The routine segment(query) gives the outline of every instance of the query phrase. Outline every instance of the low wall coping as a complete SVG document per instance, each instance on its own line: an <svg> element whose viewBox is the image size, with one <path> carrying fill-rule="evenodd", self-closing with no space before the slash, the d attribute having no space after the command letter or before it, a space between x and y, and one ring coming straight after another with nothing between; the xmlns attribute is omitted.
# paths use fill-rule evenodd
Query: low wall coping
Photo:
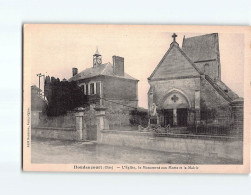
<svg viewBox="0 0 251 195"><path fill-rule="evenodd" d="M154 137L154 138L159 140L172 139L178 139L203 140L207 140L216 142L229 141L238 141L242 142L241 138L237 137L215 136L199 135L185 134L176 134L170 133L157 135L152 132L131 131L126 131L110 130L101 130L102 133L123 134L121 135L134 135L145 136Z"/></svg>
<svg viewBox="0 0 251 195"><path fill-rule="evenodd" d="M137 135L146 136L153 135L152 132L148 132L134 131L125 131L111 130L101 130L102 133L107 133L120 134L124 134L124 135L128 134L133 135L133 134Z"/></svg>
<svg viewBox="0 0 251 195"><path fill-rule="evenodd" d="M76 131L76 129L74 128L67 128L53 127L32 127L32 129L36 129L47 130L51 130L66 131Z"/></svg>

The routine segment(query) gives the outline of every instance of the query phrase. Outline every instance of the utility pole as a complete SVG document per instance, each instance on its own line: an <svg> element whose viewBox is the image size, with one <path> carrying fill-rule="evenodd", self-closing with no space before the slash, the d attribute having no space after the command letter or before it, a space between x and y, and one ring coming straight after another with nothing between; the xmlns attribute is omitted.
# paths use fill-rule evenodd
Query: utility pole
<svg viewBox="0 0 251 195"><path fill-rule="evenodd" d="M39 96L40 94L40 89L41 91L40 86L40 77L44 76L43 77L46 75L42 75L40 72L39 74L36 75L39 77Z"/></svg>

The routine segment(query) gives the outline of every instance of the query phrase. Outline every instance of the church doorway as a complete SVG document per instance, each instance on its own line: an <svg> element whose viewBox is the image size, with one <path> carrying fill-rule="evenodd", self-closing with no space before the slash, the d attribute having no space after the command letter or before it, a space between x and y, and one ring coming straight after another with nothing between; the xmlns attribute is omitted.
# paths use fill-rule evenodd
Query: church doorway
<svg viewBox="0 0 251 195"><path fill-rule="evenodd" d="M173 109L167 109L165 110L164 111L164 126L171 125L169 126L173 126Z"/></svg>
<svg viewBox="0 0 251 195"><path fill-rule="evenodd" d="M177 126L187 126L188 109L186 108L179 108L181 109L177 109Z"/></svg>
<svg viewBox="0 0 251 195"><path fill-rule="evenodd" d="M164 112L164 126L170 125L172 127L174 126L183 127L187 126L188 114L188 109L186 108L180 108L176 109L177 108L173 109L165 109Z"/></svg>
<svg viewBox="0 0 251 195"><path fill-rule="evenodd" d="M191 106L190 102L186 94L180 90L178 89L173 89L169 91L168 90L167 95L164 96L162 101L160 105L162 112L161 123L165 126L169 125L172 127L186 127L188 124L188 111Z"/></svg>

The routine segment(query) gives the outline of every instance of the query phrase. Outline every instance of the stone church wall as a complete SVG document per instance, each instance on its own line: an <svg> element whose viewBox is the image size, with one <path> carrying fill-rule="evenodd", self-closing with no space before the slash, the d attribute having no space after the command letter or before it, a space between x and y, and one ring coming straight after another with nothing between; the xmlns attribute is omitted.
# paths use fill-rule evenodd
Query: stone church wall
<svg viewBox="0 0 251 195"><path fill-rule="evenodd" d="M203 73L210 76L213 79L218 77L219 76L218 63L217 61L210 61L208 62L196 62L195 64L198 69ZM207 71L206 64L208 65L208 69Z"/></svg>
<svg viewBox="0 0 251 195"><path fill-rule="evenodd" d="M230 121L231 123L231 107L228 101L223 98L211 85L210 83L203 78L201 80L201 103L200 101L201 107L201 120L203 120L209 123L214 122L222 124L229 124Z"/></svg>
<svg viewBox="0 0 251 195"><path fill-rule="evenodd" d="M169 91L173 89L178 89L184 92L189 99L191 103L191 107L194 107L195 90L198 90L200 87L200 78L188 78L186 79L167 80L163 81L152 81L151 85L154 87L153 97L153 101L161 110L161 104L168 92Z"/></svg>

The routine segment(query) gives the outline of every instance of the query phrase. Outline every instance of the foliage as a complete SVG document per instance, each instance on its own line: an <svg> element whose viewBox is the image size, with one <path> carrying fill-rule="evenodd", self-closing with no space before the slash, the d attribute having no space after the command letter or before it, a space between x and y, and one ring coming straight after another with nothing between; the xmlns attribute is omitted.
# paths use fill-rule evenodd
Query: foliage
<svg viewBox="0 0 251 195"><path fill-rule="evenodd" d="M148 112L146 111L135 110L137 109L133 110L130 113L130 124L133 125L140 125L144 127L147 127L148 125L149 119Z"/></svg>
<svg viewBox="0 0 251 195"><path fill-rule="evenodd" d="M67 111L71 111L77 107L84 106L87 102L87 97L84 93L83 89L77 85L77 83L73 81L72 82L64 81L60 81L60 80L53 77L50 79L50 77L46 77L45 84L45 95L47 99L48 103L47 107L45 113L46 111L47 116L57 116L61 115L66 114Z"/></svg>

